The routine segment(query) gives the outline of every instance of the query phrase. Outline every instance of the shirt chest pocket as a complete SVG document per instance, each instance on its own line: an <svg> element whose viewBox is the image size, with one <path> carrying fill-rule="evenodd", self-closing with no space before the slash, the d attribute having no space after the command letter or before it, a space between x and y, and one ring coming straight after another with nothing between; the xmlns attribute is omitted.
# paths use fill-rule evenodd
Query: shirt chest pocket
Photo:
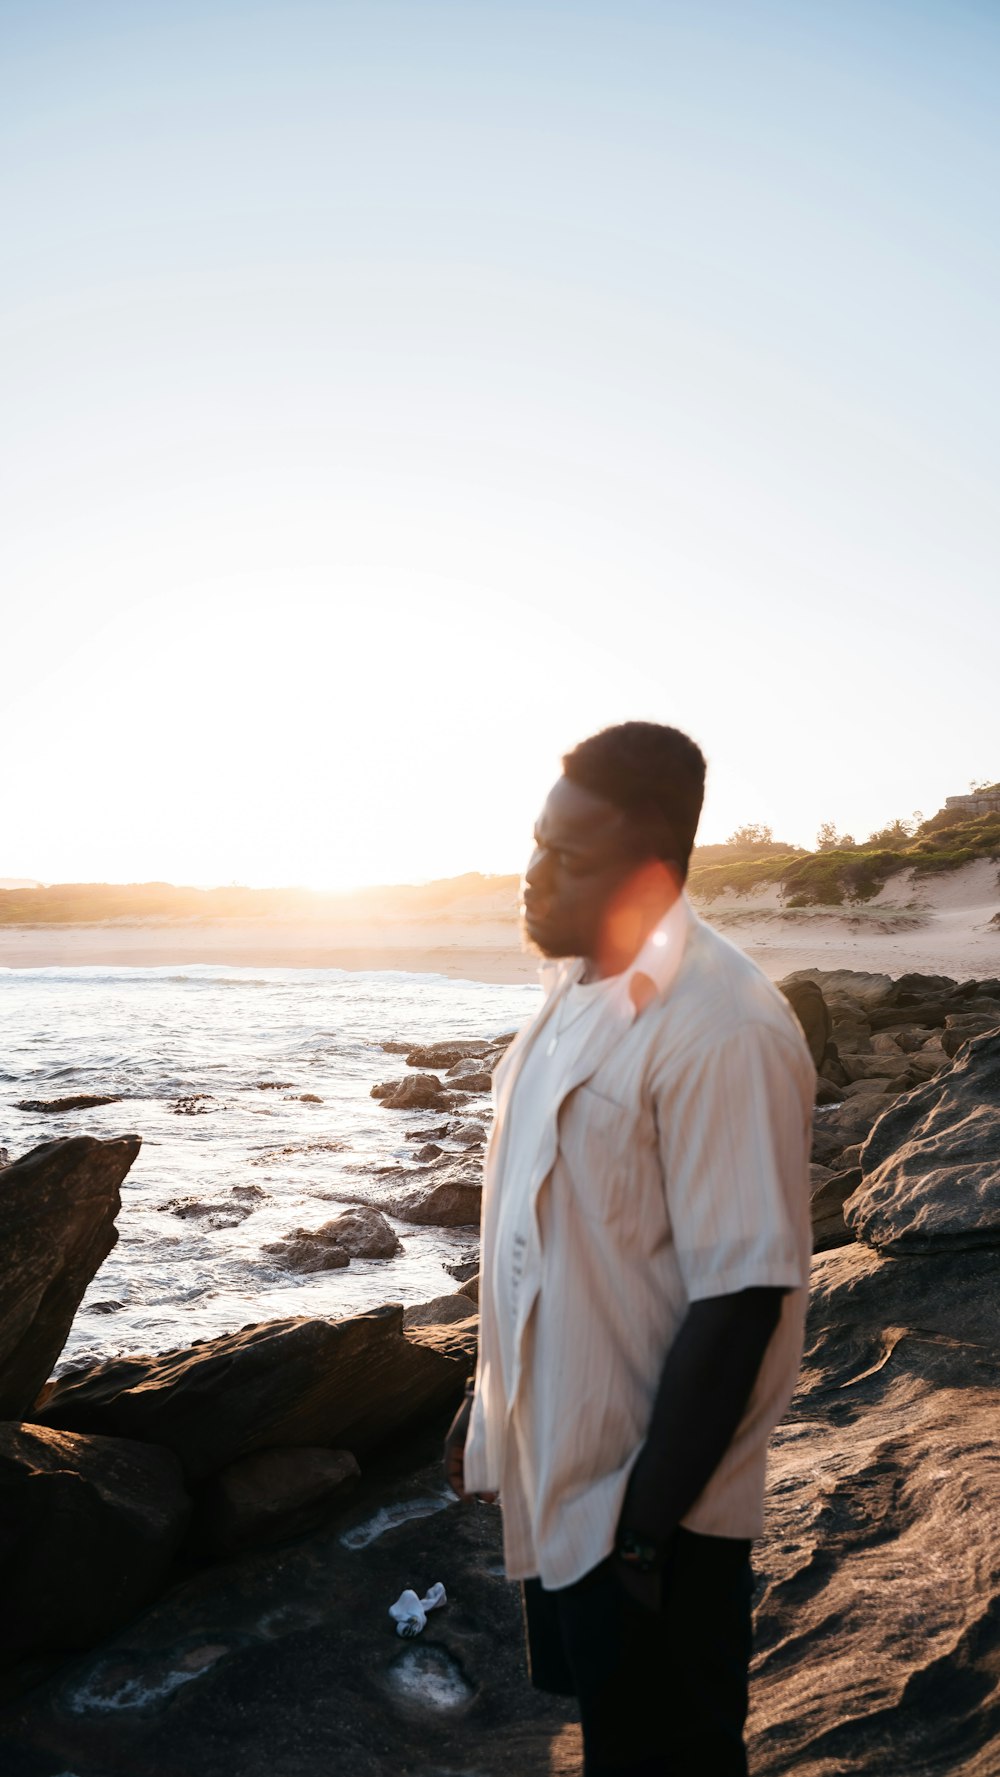
<svg viewBox="0 0 1000 1777"><path fill-rule="evenodd" d="M592 1086L581 1085L565 1101L560 1112L558 1135L559 1156L571 1187L576 1207L588 1220L615 1225L620 1235L629 1227L637 1228L652 1207L649 1198L651 1187L662 1202L662 1192L655 1189L658 1178L654 1135L635 1106L627 1108Z"/></svg>

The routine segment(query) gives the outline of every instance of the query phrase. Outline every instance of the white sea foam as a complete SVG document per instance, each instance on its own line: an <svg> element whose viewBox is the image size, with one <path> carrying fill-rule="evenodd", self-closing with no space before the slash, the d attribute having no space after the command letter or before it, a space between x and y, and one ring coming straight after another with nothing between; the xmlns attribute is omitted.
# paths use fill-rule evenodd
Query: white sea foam
<svg viewBox="0 0 1000 1777"><path fill-rule="evenodd" d="M298 1277L263 1257L263 1247L299 1226L317 1226L337 1214L339 1204L378 1185L377 1167L413 1167L415 1147L405 1133L440 1121L431 1114L388 1112L369 1095L374 1082L404 1073L403 1057L382 1051L382 1039L432 1040L498 1034L522 1024L538 1004L536 987L471 984L428 974L191 966L186 968L5 970L0 981L5 1045L0 1090L0 1143L15 1156L43 1141L84 1131L105 1136L136 1130L144 1146L123 1187L118 1244L95 1277L74 1322L63 1366L96 1357L168 1349L261 1320L304 1314L345 1315L389 1301L417 1302L456 1287L444 1265L468 1247L472 1233L397 1223L403 1254L391 1261L353 1262L347 1269ZM120 1102L62 1115L18 1111L16 1101L85 1093L119 1093ZM239 1188L259 1184L263 1197L239 1201Z"/></svg>

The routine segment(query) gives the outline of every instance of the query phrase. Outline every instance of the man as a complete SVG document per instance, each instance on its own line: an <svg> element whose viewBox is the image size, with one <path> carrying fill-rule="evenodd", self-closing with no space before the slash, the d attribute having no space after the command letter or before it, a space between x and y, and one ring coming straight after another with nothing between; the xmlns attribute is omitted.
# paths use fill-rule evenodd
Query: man
<svg viewBox="0 0 1000 1777"><path fill-rule="evenodd" d="M674 729L635 721L596 734L568 754L539 819L523 895L526 933L551 964L544 1007L510 1048L495 1078L496 1113L484 1180L478 1375L445 1443L449 1479L462 1498L501 1496L507 1574L522 1581L532 1682L579 1699L587 1777L741 1777L750 1644L750 1541L761 1529L766 1440L789 1401L799 1364L810 1254L808 1158L815 1075L801 1032L786 1002L751 962L695 916L682 891L703 797L705 762L695 743Z"/></svg>

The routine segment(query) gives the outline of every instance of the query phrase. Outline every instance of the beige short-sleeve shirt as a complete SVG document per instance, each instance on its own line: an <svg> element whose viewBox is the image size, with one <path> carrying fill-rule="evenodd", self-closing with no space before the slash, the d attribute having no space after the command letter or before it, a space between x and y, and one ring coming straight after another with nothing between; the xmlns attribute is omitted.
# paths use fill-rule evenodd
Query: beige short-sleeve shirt
<svg viewBox="0 0 1000 1777"><path fill-rule="evenodd" d="M601 1026L549 1110L530 1179L509 1175L510 1131L518 1114L517 1080L533 1045L551 1040L561 998L581 969L564 965L541 1012L511 1050L496 1080L497 1113L485 1164L478 1380L465 1459L466 1484L474 1491L501 1490L506 1564L512 1579L539 1575L548 1589L569 1585L610 1553L630 1470L643 1444L664 1359L692 1301L765 1285L788 1291L743 1420L721 1463L683 1521L690 1529L720 1536L752 1537L760 1533L767 1439L791 1397L800 1360L811 1247L807 1159L816 1076L801 1031L786 1001L749 959L700 921L682 896L603 1006ZM522 1268L516 1300L492 1287L492 1256L500 1237L507 1246L516 1238Z"/></svg>

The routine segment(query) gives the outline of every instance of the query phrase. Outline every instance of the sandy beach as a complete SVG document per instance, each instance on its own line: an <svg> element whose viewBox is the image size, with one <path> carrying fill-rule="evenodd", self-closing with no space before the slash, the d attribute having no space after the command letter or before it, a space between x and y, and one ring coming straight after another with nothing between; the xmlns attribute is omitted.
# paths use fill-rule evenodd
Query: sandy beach
<svg viewBox="0 0 1000 1777"><path fill-rule="evenodd" d="M376 921L119 922L87 925L21 926L0 929L0 968L161 967L214 964L247 967L285 967L422 972L491 983L520 983L534 980L538 961L522 947L516 922L510 918L477 919L454 915L403 922L385 919ZM777 980L795 969L848 967L897 975L914 970L963 978L1000 975L1000 872L995 862L980 860L955 871L914 880L910 871L893 878L880 895L858 907L793 909L783 906L776 887L696 904L697 909Z"/></svg>

